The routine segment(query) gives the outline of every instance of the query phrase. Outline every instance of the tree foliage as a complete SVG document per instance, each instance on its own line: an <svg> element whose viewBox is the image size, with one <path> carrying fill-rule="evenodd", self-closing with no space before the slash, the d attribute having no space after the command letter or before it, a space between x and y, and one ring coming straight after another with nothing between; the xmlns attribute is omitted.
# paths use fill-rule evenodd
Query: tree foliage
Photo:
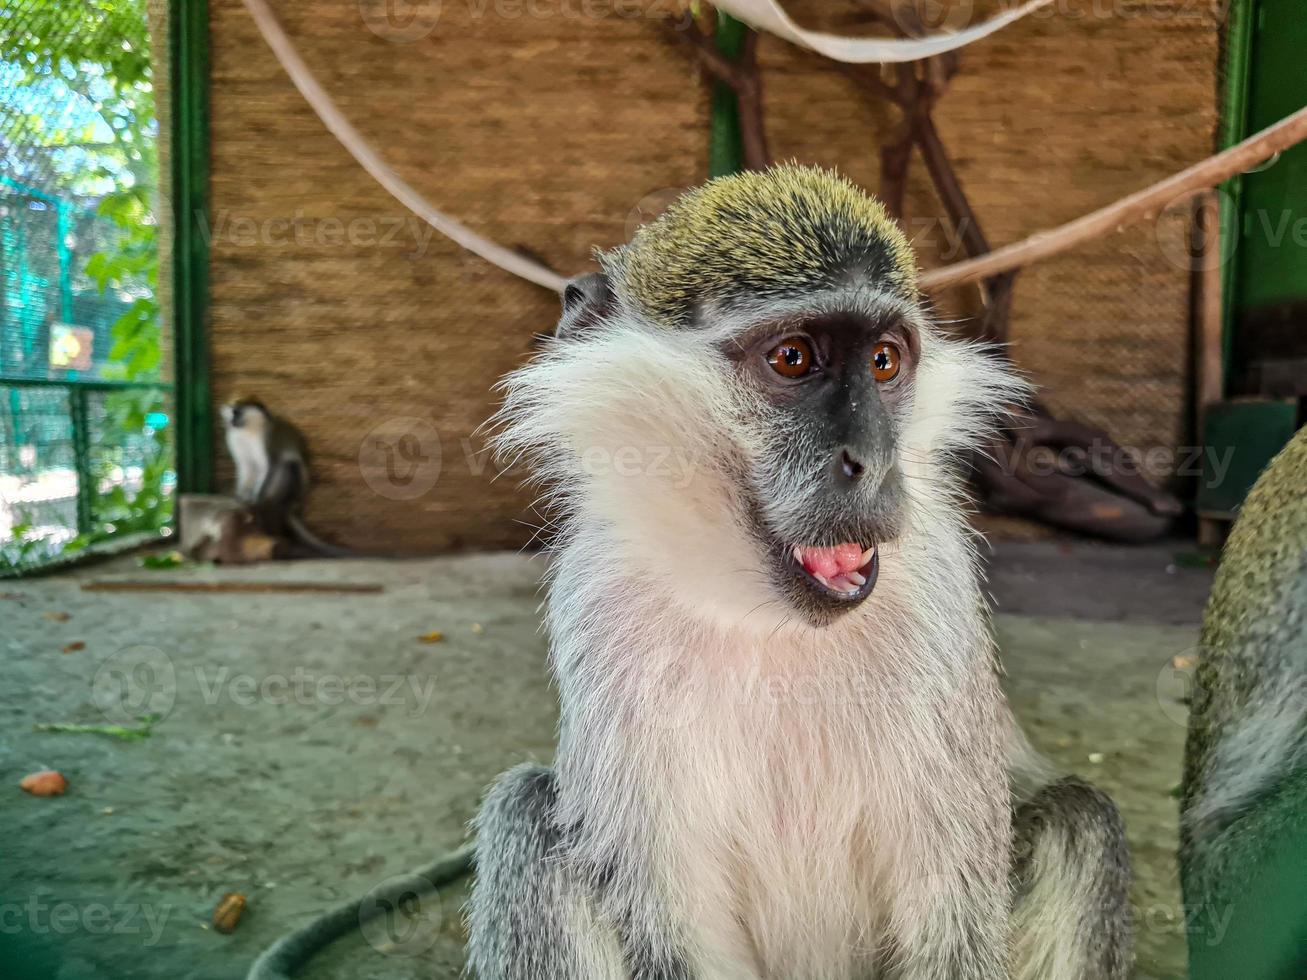
<svg viewBox="0 0 1307 980"><path fill-rule="evenodd" d="M22 182L90 208L112 229L104 248L87 256L82 267L73 271L128 305L110 329L113 342L104 376L113 380L153 382L160 378L159 237L157 127L145 0L11 0L0 14L0 170ZM171 426L158 423L166 409L162 393L148 388L113 393L104 401L105 425L115 445L134 433L147 433L153 445L141 473L141 488L133 494L113 482L108 472L122 465L122 453L109 449L98 455L100 472L80 475L95 482L94 528L69 544L74 550L112 534L162 528L171 518L172 469Z"/></svg>

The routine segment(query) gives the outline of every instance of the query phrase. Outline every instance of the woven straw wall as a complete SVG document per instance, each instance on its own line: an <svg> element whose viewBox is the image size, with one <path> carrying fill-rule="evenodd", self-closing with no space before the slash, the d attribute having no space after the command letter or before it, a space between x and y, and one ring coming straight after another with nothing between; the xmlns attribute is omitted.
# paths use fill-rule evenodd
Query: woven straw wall
<svg viewBox="0 0 1307 980"><path fill-rule="evenodd" d="M526 495L484 459L476 429L494 406L493 381L528 355L531 335L553 323L556 298L487 265L420 227L337 146L290 84L236 0L213 0L212 348L214 397L255 393L303 427L314 450L317 482L309 519L325 533L353 546L413 552L520 544L528 538ZM276 14L321 82L392 165L436 204L496 241L528 247L565 274L586 269L591 246L616 244L665 189L689 186L705 176L708 114L705 92L684 51L657 21L672 0L453 0L391 4L403 16L385 20L386 0L279 0ZM1000 244L1097 207L1207 154L1215 127L1217 21L1189 0L1155 0L1139 6L1075 0L1079 6L1017 24L963 52L963 66L936 118L991 242ZM1103 425L1129 445L1172 445L1183 433L1188 274L1177 250L1183 223L1174 220L1097 243L1023 273L1016 295L1015 355L1060 410ZM761 48L773 155L836 166L874 189L877 143L895 118L840 71L818 57L766 38ZM948 248L924 172L916 163L908 201L909 225L930 265ZM791 2L789 8L809 26L850 29L854 0ZM945 299L945 310L967 310L975 300L967 293Z"/></svg>

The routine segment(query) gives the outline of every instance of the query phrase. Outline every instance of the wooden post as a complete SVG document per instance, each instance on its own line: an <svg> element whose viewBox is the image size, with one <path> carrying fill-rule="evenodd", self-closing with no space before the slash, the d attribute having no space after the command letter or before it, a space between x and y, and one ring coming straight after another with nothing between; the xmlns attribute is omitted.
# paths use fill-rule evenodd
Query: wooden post
<svg viewBox="0 0 1307 980"><path fill-rule="evenodd" d="M1193 410L1192 422L1195 445L1202 445L1205 438L1205 417L1209 408L1222 399L1224 374L1223 359L1223 256L1220 198L1216 191L1208 191L1196 198L1193 205L1189 253L1193 262L1191 281L1191 331ZM1198 512L1197 541L1201 547L1220 548L1227 523Z"/></svg>

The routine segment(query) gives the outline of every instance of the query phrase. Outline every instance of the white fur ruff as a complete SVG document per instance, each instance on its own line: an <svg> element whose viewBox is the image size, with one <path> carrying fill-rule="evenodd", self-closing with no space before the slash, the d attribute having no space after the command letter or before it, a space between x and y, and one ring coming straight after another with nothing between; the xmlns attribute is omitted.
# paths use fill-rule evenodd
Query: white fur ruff
<svg viewBox="0 0 1307 980"><path fill-rule="evenodd" d="M560 343L508 379L500 449L529 459L548 487L558 523L548 624L564 719L556 763L560 825L580 828L575 853L590 866L617 869L595 921L622 915L653 944L675 944L704 980L853 980L894 962L910 976L947 978L949 967L915 960L937 930L1006 932L1008 799L1004 772L1006 717L952 456L976 444L1000 406L1022 394L1022 386L990 356L918 323L922 343L910 412L897 437L911 503L903 533L880 549L880 579L868 601L822 630L800 621L780 597L737 490L741 480L768 468L767 407L740 384L729 361L696 338L654 328L624 313L592 337ZM803 485L769 490L802 507ZM993 733L993 740L958 744L960 732Z"/></svg>

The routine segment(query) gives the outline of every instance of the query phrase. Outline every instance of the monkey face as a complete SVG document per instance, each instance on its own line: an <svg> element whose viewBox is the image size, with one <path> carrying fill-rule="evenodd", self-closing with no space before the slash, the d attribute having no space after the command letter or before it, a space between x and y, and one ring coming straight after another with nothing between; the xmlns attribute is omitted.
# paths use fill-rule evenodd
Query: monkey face
<svg viewBox="0 0 1307 980"><path fill-rule="evenodd" d="M267 417L267 410L260 401L253 399L237 399L222 406L220 410L224 422L228 428L235 429L256 430L261 428Z"/></svg>
<svg viewBox="0 0 1307 980"><path fill-rule="evenodd" d="M900 464L900 434L910 414L919 347L917 331L899 316L844 312L794 317L752 328L724 348L750 398L740 426L746 434L746 495L751 524L769 558L777 584L792 605L813 622L825 622L865 601L875 588L879 572L879 546L896 538L903 524L906 499L904 474Z"/></svg>
<svg viewBox="0 0 1307 980"><path fill-rule="evenodd" d="M548 344L540 356L510 377L497 445L502 454L527 461L548 488L564 538L586 541L575 577L610 593L614 610L638 591L652 589L717 622L755 627L762 636L787 621L821 629L903 595L933 562L964 560L932 549L932 527L959 520L959 477L950 458L980 443L991 415L1020 389L1016 381L978 347L942 337L912 305L863 292L862 300L819 309L794 304L769 316L709 312L700 325L672 331L612 305L606 286L596 279L586 285L591 297L573 295L563 323L578 326Z"/></svg>
<svg viewBox="0 0 1307 980"><path fill-rule="evenodd" d="M808 168L782 168L718 179L686 195L621 249L599 256L603 271L568 283L556 335L534 362L508 377L498 448L512 458L525 457L549 489L567 555L568 588L601 592L605 613L644 593L730 627L755 627L763 635L792 622L820 629L906 600L940 564L969 560L951 545L961 537L960 476L952 458L982 445L998 412L1023 393L1023 385L979 347L943 336L921 307L910 244L880 206L841 178Z"/></svg>

